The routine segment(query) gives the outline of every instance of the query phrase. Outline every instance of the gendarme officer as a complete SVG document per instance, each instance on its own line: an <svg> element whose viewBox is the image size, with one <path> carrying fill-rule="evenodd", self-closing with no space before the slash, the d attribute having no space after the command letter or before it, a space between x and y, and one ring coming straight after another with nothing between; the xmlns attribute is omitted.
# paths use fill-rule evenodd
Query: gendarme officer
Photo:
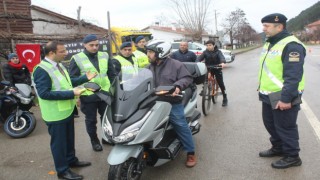
<svg viewBox="0 0 320 180"><path fill-rule="evenodd" d="M270 135L270 141L273 146L269 149L259 153L259 157L265 157L284 156L279 160L275 161L271 164L273 168L283 169L293 166L300 166L302 162L299 156L299 137L297 123L298 112L300 109L300 103L293 103L301 100L301 96L304 89L304 74L303 67L306 54L305 46L295 37L286 31L286 22L287 18L284 15L277 13L265 16L261 21L263 25L263 30L266 35L267 39L262 51L260 59L259 82L259 98L262 102L262 116L265 127ZM275 101L274 105L272 108L270 99ZM274 94L278 94L279 98L275 98Z"/></svg>

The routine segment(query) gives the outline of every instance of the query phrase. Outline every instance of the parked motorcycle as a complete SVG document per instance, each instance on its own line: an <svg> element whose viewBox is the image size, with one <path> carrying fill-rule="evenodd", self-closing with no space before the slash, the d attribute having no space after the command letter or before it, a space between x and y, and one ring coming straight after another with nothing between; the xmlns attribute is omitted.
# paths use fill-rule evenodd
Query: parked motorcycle
<svg viewBox="0 0 320 180"><path fill-rule="evenodd" d="M149 69L142 69L136 74L122 74L122 77L116 79L109 92L114 96L112 103L110 100L104 115L102 123L102 137L107 141L115 144L108 157L109 168L108 179L113 180L127 179L130 180L136 180L140 178L143 170L147 165L156 167L175 159L182 147L181 143L178 139L173 127L169 122L169 114L171 110L171 104L163 101L157 101L163 96L169 96L174 90L174 86L162 86L155 88L152 73ZM191 87L186 89L182 101L185 107L184 112L192 133L195 134L200 131L200 125L198 120L202 114L196 109L197 99L197 88L195 84ZM186 66L189 71L195 78L195 82L201 84L207 69L203 63L187 63Z"/></svg>
<svg viewBox="0 0 320 180"><path fill-rule="evenodd" d="M33 104L34 97L31 92L31 87L26 84L16 84L13 87L9 81L1 81L1 85L5 86L1 93L0 114L0 119L4 124L4 131L10 136L14 138L21 138L25 137L31 133L35 129L36 125L36 120L32 113L29 111Z"/></svg>

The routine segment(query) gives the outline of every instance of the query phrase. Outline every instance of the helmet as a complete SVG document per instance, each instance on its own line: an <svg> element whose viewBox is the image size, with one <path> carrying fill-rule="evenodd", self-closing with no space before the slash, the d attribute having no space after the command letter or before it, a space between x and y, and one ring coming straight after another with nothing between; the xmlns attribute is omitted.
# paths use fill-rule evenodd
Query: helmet
<svg viewBox="0 0 320 180"><path fill-rule="evenodd" d="M152 41L147 44L146 49L149 50L154 51L156 53L156 57L160 59L163 59L169 56L170 53L172 48L170 43L162 41L156 40L154 41Z"/></svg>

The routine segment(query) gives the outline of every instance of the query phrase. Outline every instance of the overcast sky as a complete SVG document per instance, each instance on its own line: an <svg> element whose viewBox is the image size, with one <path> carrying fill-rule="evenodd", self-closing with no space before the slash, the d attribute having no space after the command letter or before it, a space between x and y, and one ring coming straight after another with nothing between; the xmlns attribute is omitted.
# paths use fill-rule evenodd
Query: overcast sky
<svg viewBox="0 0 320 180"><path fill-rule="evenodd" d="M107 11L110 11L111 21L111 26L143 28L148 26L155 22L157 18L162 15L169 19L173 17L173 11L168 6L167 0L134 0L136 1L128 0L31 0L32 4L45 8L72 18L77 19L77 10L80 5L81 7L81 18L89 22L102 27L107 28ZM224 20L231 11L235 11L238 7L246 13L246 17L251 26L258 32L262 32L262 27L260 21L263 16L277 12L284 14L289 19L296 17L302 11L318 2L320 0L238 0L212 0L212 6L208 8L210 9L208 28L215 31L214 12L216 9L217 13L218 30L221 30L221 25Z"/></svg>

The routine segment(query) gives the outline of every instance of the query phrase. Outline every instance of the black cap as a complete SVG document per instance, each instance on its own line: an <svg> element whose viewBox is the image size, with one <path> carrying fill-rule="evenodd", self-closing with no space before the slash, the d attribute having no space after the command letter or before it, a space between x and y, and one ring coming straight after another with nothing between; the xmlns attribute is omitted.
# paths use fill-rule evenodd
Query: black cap
<svg viewBox="0 0 320 180"><path fill-rule="evenodd" d="M121 46L120 47L121 50L126 47L132 47L132 46L131 42L123 42Z"/></svg>
<svg viewBox="0 0 320 180"><path fill-rule="evenodd" d="M263 23L286 23L287 18L282 14L278 13L272 13L274 14L270 14L262 18L261 21Z"/></svg>

